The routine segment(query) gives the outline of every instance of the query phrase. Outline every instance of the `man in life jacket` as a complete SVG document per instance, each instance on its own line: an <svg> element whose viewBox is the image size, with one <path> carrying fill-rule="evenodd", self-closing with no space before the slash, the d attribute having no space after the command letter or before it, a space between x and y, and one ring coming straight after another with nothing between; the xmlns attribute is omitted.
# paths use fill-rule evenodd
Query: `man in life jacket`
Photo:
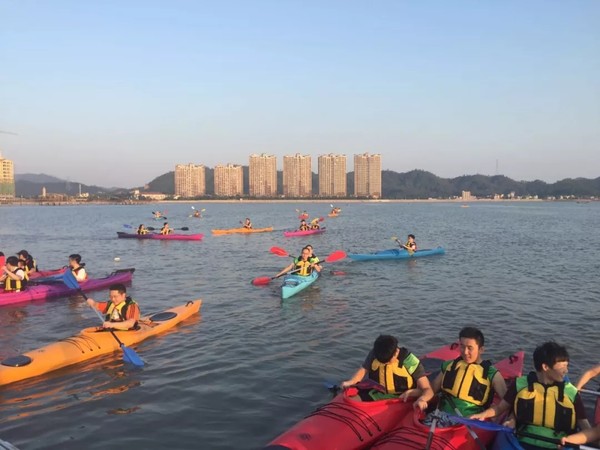
<svg viewBox="0 0 600 450"><path fill-rule="evenodd" d="M437 415L439 419L438 426L445 426L452 425L453 421L446 414L468 416L482 412L490 405L494 397L494 392L502 399L507 390L505 381L497 369L487 360L481 359L484 351L484 335L479 329L472 327L465 327L459 333L460 355L457 359L442 362L441 371L432 383L433 392L440 393ZM431 414L425 422L431 419Z"/></svg>
<svg viewBox="0 0 600 450"><path fill-rule="evenodd" d="M533 358L535 371L516 379L515 383L508 391L501 402L470 418L482 420L502 414L510 409L511 413L505 425L515 428L519 442L525 450L557 448L557 441L576 431L577 425L583 430L589 429L590 425L586 417L584 406L576 387L564 379L568 372L569 356L566 348L554 342L547 342L534 349Z"/></svg>
<svg viewBox="0 0 600 450"><path fill-rule="evenodd" d="M164 222L163 226L160 231L160 234L163 235L167 235L172 233L173 231L174 230L170 228L168 222Z"/></svg>
<svg viewBox="0 0 600 450"><path fill-rule="evenodd" d="M129 330L137 328L137 322L140 317L140 311L137 303L130 297L126 295L126 287L122 284L114 284L109 287L109 302L97 302L90 298L87 301L88 305L98 310L105 315L105 321L102 326L108 329Z"/></svg>
<svg viewBox="0 0 600 450"><path fill-rule="evenodd" d="M390 335L379 335L375 341L371 350L368 354L362 365L350 379L341 383L341 388L347 388L356 384L366 377L384 387L387 393L406 401L410 399L415 399L413 408L423 410L427 407L427 399L433 398L433 392L423 366L418 358L404 347L399 347L397 338ZM362 395L359 389L359 396L364 399L368 399ZM372 390L369 395L373 396Z"/></svg>
<svg viewBox="0 0 600 450"><path fill-rule="evenodd" d="M15 256L6 257L5 265L2 269L2 274L0 277L0 284L2 284L5 292L19 292L26 289L28 278L27 272L23 268L19 267L19 259Z"/></svg>
<svg viewBox="0 0 600 450"><path fill-rule="evenodd" d="M405 249L411 253L417 250L417 245L415 241L415 235L413 234L409 234L407 240L408 241L404 244L400 244L401 247Z"/></svg>
<svg viewBox="0 0 600 450"><path fill-rule="evenodd" d="M279 277L288 272L293 271L296 275L303 276L308 276L314 271L320 272L322 269L317 260L314 259L311 248L303 247L301 255L297 258L295 258L293 262L276 275L275 278Z"/></svg>
<svg viewBox="0 0 600 450"><path fill-rule="evenodd" d="M310 229L312 230L316 230L320 229L319 220L319 218L316 218L311 221Z"/></svg>
<svg viewBox="0 0 600 450"><path fill-rule="evenodd" d="M305 231L309 230L309 226L307 225L306 220L302 219L299 227L299 231Z"/></svg>
<svg viewBox="0 0 600 450"><path fill-rule="evenodd" d="M69 257L69 266L73 274L78 282L86 281L88 277L85 268L85 263L81 263L81 256L78 254L70 254Z"/></svg>
<svg viewBox="0 0 600 450"><path fill-rule="evenodd" d="M148 230L145 226L144 224L140 224L137 230L137 234L142 235L148 234Z"/></svg>
<svg viewBox="0 0 600 450"><path fill-rule="evenodd" d="M252 223L251 222L250 218L246 218L244 222L243 223L243 228L248 229L252 229L253 227Z"/></svg>

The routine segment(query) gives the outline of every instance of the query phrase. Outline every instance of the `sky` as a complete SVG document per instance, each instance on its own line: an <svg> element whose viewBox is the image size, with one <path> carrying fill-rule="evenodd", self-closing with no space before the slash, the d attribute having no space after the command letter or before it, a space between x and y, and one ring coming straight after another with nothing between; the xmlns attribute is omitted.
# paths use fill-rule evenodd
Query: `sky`
<svg viewBox="0 0 600 450"><path fill-rule="evenodd" d="M353 170L353 154L381 153L383 169L404 172L419 168L445 178L474 174L504 175L516 180L541 180L551 183L564 178L597 178L600 171L600 0L411 0L338 1L318 0L105 0L97 2L76 0L0 0L0 131L0 153L14 162L15 173L43 173L68 180L108 187L132 187L142 185L182 164L193 163L209 167L229 163L247 165L251 153L275 154L279 170L285 154L311 155L315 173L319 154L347 154L349 171Z"/></svg>

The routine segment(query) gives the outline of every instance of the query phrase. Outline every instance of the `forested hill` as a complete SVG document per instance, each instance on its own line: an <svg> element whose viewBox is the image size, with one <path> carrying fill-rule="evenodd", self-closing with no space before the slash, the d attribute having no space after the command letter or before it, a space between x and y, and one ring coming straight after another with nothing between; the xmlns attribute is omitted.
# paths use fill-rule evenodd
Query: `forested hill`
<svg viewBox="0 0 600 450"><path fill-rule="evenodd" d="M459 196L466 191L479 198L491 197L497 193L506 196L512 193L517 196L537 196L541 198L567 196L581 198L600 197L600 177L593 179L578 178L574 179L564 179L554 183L547 183L539 180L531 181L516 181L504 176L466 175L449 179L439 177L427 171L417 170L401 173L384 169L382 173L382 182L383 198L392 199L412 199L445 198ZM39 196L44 186L49 193L76 195L80 188L78 181L65 181L46 175L16 174L15 188L17 196L30 197ZM174 172L170 171L157 177L139 189L143 191L162 192L168 195L174 195ZM128 193L132 189L118 188L106 188L86 185L81 183L81 192L88 192L93 195L110 193L122 195ZM206 168L206 195L214 195L214 186L213 169ZM354 173L350 171L347 175L347 191L351 197L354 190ZM244 192L248 193L248 167L244 165ZM318 196L318 175L313 173L313 192ZM282 194L282 172L278 171L279 194Z"/></svg>

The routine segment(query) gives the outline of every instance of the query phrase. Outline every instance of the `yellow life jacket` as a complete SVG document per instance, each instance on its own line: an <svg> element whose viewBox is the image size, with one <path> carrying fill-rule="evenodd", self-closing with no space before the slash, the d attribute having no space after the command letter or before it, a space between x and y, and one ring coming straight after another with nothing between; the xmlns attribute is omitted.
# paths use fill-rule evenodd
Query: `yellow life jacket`
<svg viewBox="0 0 600 450"><path fill-rule="evenodd" d="M112 322L122 322L127 320L127 310L131 304L137 303L130 297L126 297L126 300L118 305L113 304L115 303L110 302L105 315L105 320Z"/></svg>
<svg viewBox="0 0 600 450"><path fill-rule="evenodd" d="M577 420L575 406L575 400L578 390L569 382L554 383L550 385L545 385L539 382L535 372L530 372L527 376L517 377L516 384L517 393L514 405L514 411L517 422L518 429L528 433L557 439L575 431ZM520 436L518 440L540 447L556 448L556 446L542 441Z"/></svg>
<svg viewBox="0 0 600 450"><path fill-rule="evenodd" d="M419 359L413 354L408 352L405 348L401 348L398 356L398 360L396 364L388 363L381 363L378 359L373 359L369 372L369 378L386 387L387 394L400 394L414 387L416 383L412 376L420 363Z"/></svg>
<svg viewBox="0 0 600 450"><path fill-rule="evenodd" d="M10 292L19 292L25 289L27 285L27 281L30 279L25 269L17 268L11 273L16 274L20 270L23 272L24 276L23 280L15 280L7 276L5 280L5 291Z"/></svg>
<svg viewBox="0 0 600 450"><path fill-rule="evenodd" d="M479 364L468 364L460 357L459 357L446 366L443 375L441 389L451 396L477 406L483 407L490 403L493 397L491 394L492 388L492 380L493 376L489 376L491 362L486 360Z"/></svg>
<svg viewBox="0 0 600 450"><path fill-rule="evenodd" d="M303 276L307 276L311 274L313 269L311 265L311 263L310 259L306 261L301 260L303 259L297 258L295 261L295 266L296 270L300 269L299 270L296 274L297 275Z"/></svg>

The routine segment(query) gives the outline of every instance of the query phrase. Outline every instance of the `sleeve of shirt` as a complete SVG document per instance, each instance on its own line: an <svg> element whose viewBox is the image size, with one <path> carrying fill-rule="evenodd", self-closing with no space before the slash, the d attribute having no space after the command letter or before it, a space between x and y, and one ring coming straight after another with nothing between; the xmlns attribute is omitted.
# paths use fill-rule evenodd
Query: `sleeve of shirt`
<svg viewBox="0 0 600 450"><path fill-rule="evenodd" d="M575 398L574 405L575 409L576 419L577 421L582 420L587 418L587 416L584 404L581 397L579 393L578 393Z"/></svg>
<svg viewBox="0 0 600 450"><path fill-rule="evenodd" d="M516 397L517 393L516 389L516 385L517 384L513 383L512 384L508 389L506 395L504 396L504 400L511 405L511 411L514 410L514 404Z"/></svg>
<svg viewBox="0 0 600 450"><path fill-rule="evenodd" d="M426 372L422 363L420 361L417 367L412 375L414 380L418 380L420 378L424 376L426 376Z"/></svg>
<svg viewBox="0 0 600 450"><path fill-rule="evenodd" d="M132 303L127 309L127 315L126 320L133 319L138 320L140 317L140 312L139 307L136 303Z"/></svg>
<svg viewBox="0 0 600 450"><path fill-rule="evenodd" d="M97 304L97 308L100 312L104 314L107 312L108 306L108 302L98 302Z"/></svg>
<svg viewBox="0 0 600 450"><path fill-rule="evenodd" d="M367 371L370 370L372 363L375 358L374 357L373 351L371 350L368 354L364 361L362 365L362 368L366 369Z"/></svg>

